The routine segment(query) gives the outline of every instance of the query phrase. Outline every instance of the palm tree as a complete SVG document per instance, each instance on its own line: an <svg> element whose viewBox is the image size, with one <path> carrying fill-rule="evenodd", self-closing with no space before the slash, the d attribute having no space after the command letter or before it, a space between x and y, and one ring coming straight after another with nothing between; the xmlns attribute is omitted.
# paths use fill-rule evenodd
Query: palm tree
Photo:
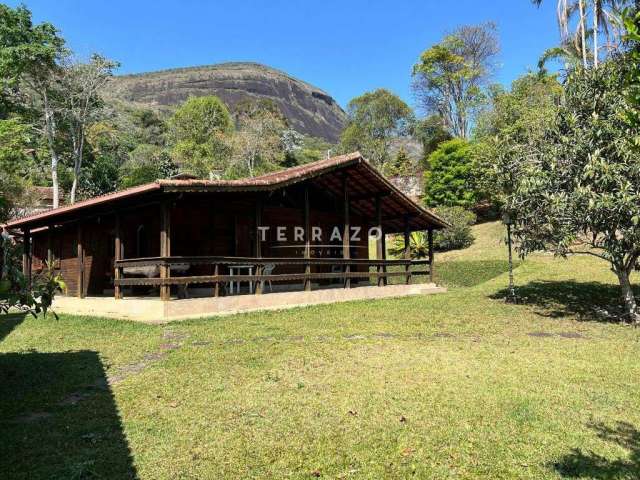
<svg viewBox="0 0 640 480"><path fill-rule="evenodd" d="M543 52L538 62L538 67L540 71L546 71L545 67L548 62L554 60L559 60L563 61L566 70L570 70L578 66L583 62L581 49L576 47L576 45L572 42L567 42L558 46L549 48Z"/></svg>
<svg viewBox="0 0 640 480"><path fill-rule="evenodd" d="M620 38L619 26L619 14L623 8L633 2L630 0L557 0L557 16L561 39L561 45L545 52L541 60L547 61L552 58L560 58L569 59L569 64L574 64L574 53L578 53L582 63L586 69L591 63L594 68L598 68L601 46L599 40L599 36L602 31L607 37L606 49L611 50L616 48ZM531 0L534 5L539 6L543 3L543 0ZM575 18L575 32L571 33L570 29ZM587 27L589 16L592 21L592 28Z"/></svg>

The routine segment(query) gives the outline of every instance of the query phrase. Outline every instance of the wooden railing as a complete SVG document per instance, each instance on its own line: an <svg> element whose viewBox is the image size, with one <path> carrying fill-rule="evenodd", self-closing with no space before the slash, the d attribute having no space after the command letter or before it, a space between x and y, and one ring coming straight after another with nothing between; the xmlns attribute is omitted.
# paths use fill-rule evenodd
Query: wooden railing
<svg viewBox="0 0 640 480"><path fill-rule="evenodd" d="M409 285L413 276L433 274L429 260L384 260L325 258L260 258L250 257L172 256L128 259L115 261L114 283L116 290L116 298L121 298L121 288L127 286L155 286L164 287L164 298L168 300L168 291L166 287L175 286L187 286L193 284L214 286L213 296L219 296L220 286L230 282L252 282L256 285L255 294L262 293L262 288L265 282L303 282L309 291L312 280L343 280L346 287L348 284L347 279L378 279L377 284L382 287L390 277L404 277L404 281ZM186 265L191 266L212 266L213 275L193 275L171 276L171 266ZM158 267L160 277L144 278L125 278L127 267ZM277 266L301 266L302 273L263 274L264 267L269 264ZM222 269L240 265L253 265L257 271L250 275L232 275L219 273ZM312 266L342 266L342 272L311 272ZM399 267L400 271L389 271L390 267ZM367 267L361 271L353 267ZM415 267L429 267L421 270ZM369 271L372 266L376 271Z"/></svg>

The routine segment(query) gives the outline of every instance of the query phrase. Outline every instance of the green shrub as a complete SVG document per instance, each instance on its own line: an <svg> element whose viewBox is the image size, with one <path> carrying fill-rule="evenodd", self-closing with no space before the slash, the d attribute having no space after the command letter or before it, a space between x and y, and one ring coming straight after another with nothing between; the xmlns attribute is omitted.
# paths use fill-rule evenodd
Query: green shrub
<svg viewBox="0 0 640 480"><path fill-rule="evenodd" d="M461 207L442 207L432 210L438 215L449 223L452 227L434 232L434 250L443 251L466 248L472 244L474 240L471 227L476 221L477 217L473 212L466 210ZM410 253L412 259L422 259L428 257L428 238L425 232L417 231L410 234ZM404 239L402 235L395 235L392 240L389 249L390 255L395 258L402 258L404 255Z"/></svg>
<svg viewBox="0 0 640 480"><path fill-rule="evenodd" d="M474 240L471 227L476 221L477 217L474 213L458 206L452 207L441 207L434 209L434 212L447 221L452 226L446 229L437 231L434 236L434 249L441 251L445 251L465 248L471 245Z"/></svg>
<svg viewBox="0 0 640 480"><path fill-rule="evenodd" d="M425 204L430 207L441 206L461 206L470 209L478 200L478 194L475 187L474 176L475 165L472 145L462 139L454 139L440 144L436 150L428 157L427 164L428 169L425 173Z"/></svg>
<svg viewBox="0 0 640 480"><path fill-rule="evenodd" d="M423 259L428 258L428 239L424 232L421 231L411 232L410 239L410 251L411 259ZM401 235L396 235L392 240L389 250L390 255L394 258L400 259L404 257L404 237Z"/></svg>

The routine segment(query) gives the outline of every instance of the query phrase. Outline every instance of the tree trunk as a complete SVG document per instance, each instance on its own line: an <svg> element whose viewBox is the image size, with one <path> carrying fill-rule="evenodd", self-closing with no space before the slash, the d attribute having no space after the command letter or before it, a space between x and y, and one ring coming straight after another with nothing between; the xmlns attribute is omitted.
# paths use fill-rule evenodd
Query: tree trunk
<svg viewBox="0 0 640 480"><path fill-rule="evenodd" d="M594 0L593 11L593 42L594 68L598 69L598 32L599 26L600 4L600 0Z"/></svg>
<svg viewBox="0 0 640 480"><path fill-rule="evenodd" d="M580 19L579 26L581 37L581 47L584 67L588 68L587 52L586 37L586 21L584 0L579 0L579 9Z"/></svg>
<svg viewBox="0 0 640 480"><path fill-rule="evenodd" d="M74 171L74 175L70 192L69 200L69 204L73 204L75 203L75 199L78 181L78 177L76 173Z"/></svg>
<svg viewBox="0 0 640 480"><path fill-rule="evenodd" d="M45 132L51 156L51 174L53 193L53 208L57 208L59 205L59 189L58 174L57 170L59 161L55 148L55 134L56 128L54 114L49 103L46 86L41 86L44 107L45 127Z"/></svg>
<svg viewBox="0 0 640 480"><path fill-rule="evenodd" d="M630 280L630 272L624 268L621 268L616 271L619 281L621 289L622 298L627 316L630 321L636 324L640 323L640 315L638 311L637 301L636 301Z"/></svg>
<svg viewBox="0 0 640 480"><path fill-rule="evenodd" d="M78 140L74 140L74 175L70 195L70 205L75 203L78 184L82 166L83 156L83 152L84 138L82 130L81 131L82 127L77 127L80 129L77 135L79 137Z"/></svg>

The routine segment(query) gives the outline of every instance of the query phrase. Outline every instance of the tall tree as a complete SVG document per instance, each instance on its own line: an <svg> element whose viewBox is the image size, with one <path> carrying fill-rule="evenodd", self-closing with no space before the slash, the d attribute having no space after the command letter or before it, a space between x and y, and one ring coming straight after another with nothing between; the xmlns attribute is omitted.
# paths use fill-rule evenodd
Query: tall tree
<svg viewBox="0 0 640 480"><path fill-rule="evenodd" d="M494 204L501 205L504 201L503 195L510 192L511 183L505 175L505 165L513 165L514 169L520 166L521 162L528 157L530 151L536 151L537 147L545 142L549 123L554 119L563 95L563 88L555 75L529 73L517 79L512 83L510 91L496 90L492 93L491 106L479 117L474 134L479 171L476 176L479 190L483 192L483 196L492 200ZM496 169L500 164L504 174L496 177Z"/></svg>
<svg viewBox="0 0 640 480"><path fill-rule="evenodd" d="M73 169L73 179L69 199L71 204L75 203L77 189L83 163L83 155L85 148L85 139L88 126L99 119L103 104L100 95L101 90L112 75L113 70L119 64L94 53L88 63L71 62L63 67L62 83L64 95L64 114L69 130L69 135L72 141Z"/></svg>
<svg viewBox="0 0 640 480"><path fill-rule="evenodd" d="M442 118L438 115L431 115L423 119L417 120L413 125L411 131L412 136L422 143L423 151L423 156L420 162L425 164L430 154L436 150L441 143L452 139L451 135L444 125Z"/></svg>
<svg viewBox="0 0 640 480"><path fill-rule="evenodd" d="M353 151L358 150L376 166L382 170L391 157L389 149L392 139L409 134L410 126L414 118L411 108L396 95L385 89L379 89L372 92L368 92L351 100L347 106L348 123L341 137L341 150L346 151Z"/></svg>
<svg viewBox="0 0 640 480"><path fill-rule="evenodd" d="M507 186L506 207L515 221L515 232L522 255L537 250L550 250L561 256L577 253L592 255L607 261L619 280L625 314L632 322L640 322L640 316L630 280L633 270L640 267L640 165L633 140L640 136L638 125L629 124L625 115L630 108L625 91L631 61L625 58L614 57L594 69L580 68L570 74L566 83L564 100L556 116L549 119L549 127L540 141L528 144L503 145L502 152L510 150L515 154L501 157L499 171Z"/></svg>
<svg viewBox="0 0 640 480"><path fill-rule="evenodd" d="M229 137L234 128L231 116L226 106L217 96L204 96L202 97L191 97L177 109L169 122L170 136L174 142L173 155L176 164L193 174L202 177L207 177L212 175L214 171L224 167L230 154Z"/></svg>
<svg viewBox="0 0 640 480"><path fill-rule="evenodd" d="M541 59L541 65L551 59L563 58L569 67L573 67L579 62L585 68L592 67L597 68L603 58L616 51L620 45L621 39L621 21L620 14L625 7L633 3L633 0L557 0L557 17L560 34L560 46L547 50ZM543 3L543 0L531 0L534 5L539 6ZM607 41L603 46L600 41L601 35L605 36Z"/></svg>
<svg viewBox="0 0 640 480"><path fill-rule="evenodd" d="M287 126L285 118L274 103L256 102L244 106L242 111L236 111L236 132L233 136L232 141L233 152L231 170L226 173L231 176L246 175L253 177L256 173L275 169L282 165L285 158L285 152L283 138Z"/></svg>
<svg viewBox="0 0 640 480"><path fill-rule="evenodd" d="M3 84L3 89L14 89L26 85L33 95L35 108L41 113L43 124L43 132L48 144L51 161L51 178L53 186L53 202L56 208L59 204L59 190L58 173L59 157L57 151L56 140L58 133L58 113L55 106L56 99L59 95L60 61L67 53L64 40L60 37L56 28L50 23L33 24L30 11L22 5L14 9L0 3L0 74Z"/></svg>
<svg viewBox="0 0 640 480"><path fill-rule="evenodd" d="M440 115L452 136L468 139L475 114L486 99L484 91L495 69L495 61L500 49L495 25L491 23L479 25L463 26L446 36L442 41L423 52L418 63L413 68L413 87L416 98L425 113Z"/></svg>

